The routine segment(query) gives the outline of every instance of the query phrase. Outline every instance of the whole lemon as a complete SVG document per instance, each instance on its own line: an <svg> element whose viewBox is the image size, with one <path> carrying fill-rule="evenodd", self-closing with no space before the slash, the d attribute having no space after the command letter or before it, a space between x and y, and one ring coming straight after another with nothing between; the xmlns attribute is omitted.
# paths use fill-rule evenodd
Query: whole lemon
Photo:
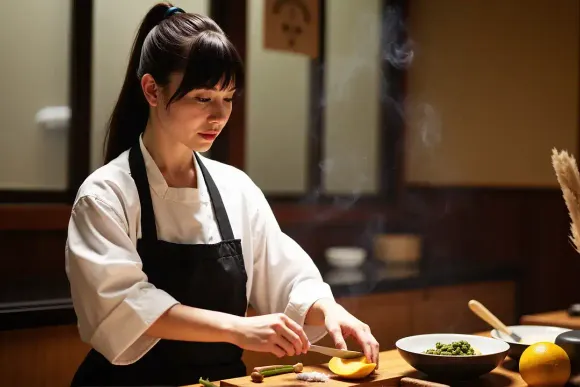
<svg viewBox="0 0 580 387"><path fill-rule="evenodd" d="M519 362L519 370L522 377L529 386L564 386L570 377L571 371L571 365L570 360L566 352L556 344L548 342L540 342L529 346L523 353Z"/></svg>

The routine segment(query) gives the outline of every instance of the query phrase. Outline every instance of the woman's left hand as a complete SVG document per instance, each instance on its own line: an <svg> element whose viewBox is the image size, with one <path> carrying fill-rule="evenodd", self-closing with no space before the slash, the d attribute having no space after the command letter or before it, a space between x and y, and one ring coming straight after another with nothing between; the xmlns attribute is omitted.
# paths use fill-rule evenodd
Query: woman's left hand
<svg viewBox="0 0 580 387"><path fill-rule="evenodd" d="M379 344L372 334L369 326L356 318L340 305L333 301L325 302L321 309L324 314L324 323L328 332L334 341L336 348L341 349L348 349L344 338L354 337L359 343L363 349L363 351L368 360L378 365L379 357Z"/></svg>

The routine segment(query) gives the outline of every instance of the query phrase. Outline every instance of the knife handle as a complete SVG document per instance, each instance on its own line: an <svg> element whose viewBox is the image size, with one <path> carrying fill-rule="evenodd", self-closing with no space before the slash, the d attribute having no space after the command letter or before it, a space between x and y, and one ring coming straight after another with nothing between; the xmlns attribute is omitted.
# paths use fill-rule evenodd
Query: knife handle
<svg viewBox="0 0 580 387"><path fill-rule="evenodd" d="M311 351L323 354L332 357L336 357L348 359L351 358L355 358L364 356L364 354L360 352L347 350L342 350L333 348L314 345L310 345L310 351Z"/></svg>

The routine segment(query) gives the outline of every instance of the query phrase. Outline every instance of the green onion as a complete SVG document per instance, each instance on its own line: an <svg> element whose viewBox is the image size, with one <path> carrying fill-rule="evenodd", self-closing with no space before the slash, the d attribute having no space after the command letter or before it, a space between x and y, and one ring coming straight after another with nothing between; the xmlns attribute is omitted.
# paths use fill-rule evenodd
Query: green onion
<svg viewBox="0 0 580 387"><path fill-rule="evenodd" d="M216 385L212 383L208 380L204 380L204 379L200 377L199 382L201 384L205 387L217 387Z"/></svg>
<svg viewBox="0 0 580 387"><path fill-rule="evenodd" d="M278 375L288 373L294 372L294 366L288 365L290 366L284 366L273 369L261 371L260 373L265 377Z"/></svg>

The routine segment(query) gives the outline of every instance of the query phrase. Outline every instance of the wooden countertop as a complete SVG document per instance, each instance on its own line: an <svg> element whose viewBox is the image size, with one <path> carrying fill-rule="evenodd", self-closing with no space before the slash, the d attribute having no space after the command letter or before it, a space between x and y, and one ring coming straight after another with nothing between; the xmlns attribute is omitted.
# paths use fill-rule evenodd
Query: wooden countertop
<svg viewBox="0 0 580 387"><path fill-rule="evenodd" d="M389 387L412 385L400 382L404 378L411 378L425 380L426 377L407 364L399 354L397 350L389 350L380 353L379 369L376 375L360 381L347 381L334 378L322 385L326 387L347 387L358 386ZM466 386L475 387L522 387L527 386L517 371L517 362L506 356L504 363L491 372L477 379L464 383L454 383L454 387ZM249 376L226 380L214 384L222 387L256 387L260 385L274 387L291 386L296 387L306 384L296 380L295 374L287 374L278 376L266 378L263 383L257 384L252 382ZM305 372L316 371L331 374L326 365L305 367ZM488 333L479 333L480 335L489 336ZM194 385L189 387L200 386Z"/></svg>
<svg viewBox="0 0 580 387"><path fill-rule="evenodd" d="M539 314L529 315L525 315L520 318L520 323L524 325L531 325L554 326L578 330L580 330L580 317L572 317L568 315L567 311L563 310L558 311L553 311Z"/></svg>

